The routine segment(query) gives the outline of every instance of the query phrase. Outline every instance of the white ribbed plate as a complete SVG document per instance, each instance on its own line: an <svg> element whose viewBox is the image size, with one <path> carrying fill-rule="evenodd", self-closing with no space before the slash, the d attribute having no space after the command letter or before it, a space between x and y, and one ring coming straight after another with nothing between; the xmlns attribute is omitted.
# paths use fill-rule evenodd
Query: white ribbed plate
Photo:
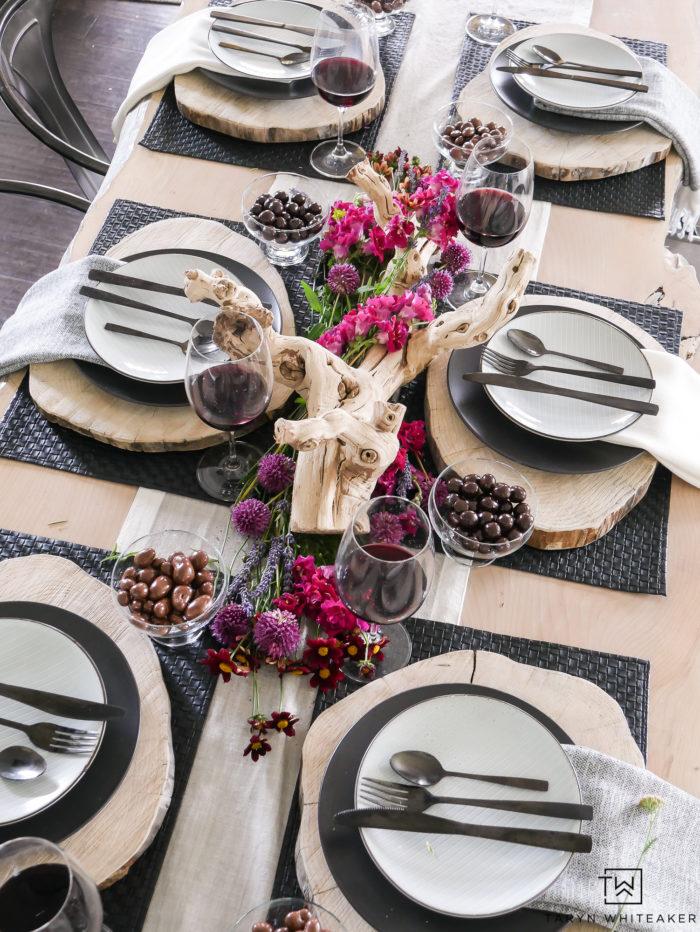
<svg viewBox="0 0 700 932"><path fill-rule="evenodd" d="M7 618L2 621L2 650L0 654L0 682L23 686L104 703L106 698L101 678L92 660L81 646L66 634L48 625L22 618ZM62 754L39 750L47 761L47 770L35 780L21 782L0 779L0 825L23 819L40 811L53 803L73 786L84 774L99 749L101 738L92 753L84 755ZM80 721L49 714L0 696L0 718L28 724L49 721L75 728L104 733L104 723ZM0 724L0 748L16 745L33 746L28 735Z"/></svg>
<svg viewBox="0 0 700 932"><path fill-rule="evenodd" d="M430 790L433 794L498 799L534 799L581 803L578 779L558 740L526 711L499 699L468 695L446 695L427 700L400 713L377 734L366 752L359 770L355 794L356 806L364 807L358 796L361 777L401 781L388 764L393 753L416 748L433 753L447 770L548 779L549 791L542 793L448 776ZM407 897L436 912L469 919L508 913L523 906L544 892L566 867L572 854L478 838L363 828L360 834L371 858L389 881ZM471 823L580 832L582 822L471 807L439 804L430 808L429 813Z"/></svg>
<svg viewBox="0 0 700 932"><path fill-rule="evenodd" d="M624 374L651 378L651 370L639 347L630 336L617 326L592 314L566 309L554 309L535 313L523 318L514 317L492 337L487 346L505 356L535 364L572 369L590 373L600 371L581 363L549 354L538 357L529 356L515 346L507 337L509 329L523 329L538 336L547 348L624 367ZM491 400L502 413L525 429L550 438L576 442L602 439L627 427L642 416L638 413L564 397L485 385L484 389ZM523 378L582 391L648 402L652 397L652 389L623 385L586 376L564 375L550 371L535 371ZM481 367L483 372L499 372L496 368L482 359Z"/></svg>

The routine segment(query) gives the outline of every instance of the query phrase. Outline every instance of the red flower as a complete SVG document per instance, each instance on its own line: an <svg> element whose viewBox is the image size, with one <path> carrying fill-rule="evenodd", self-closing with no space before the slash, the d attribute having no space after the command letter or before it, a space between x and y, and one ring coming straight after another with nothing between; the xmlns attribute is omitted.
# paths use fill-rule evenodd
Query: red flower
<svg viewBox="0 0 700 932"><path fill-rule="evenodd" d="M212 649L207 649L207 657L202 659L200 662L208 666L211 675L216 676L221 675L225 683L229 681L232 674L243 676L245 677L249 671L238 666L234 661L229 650L225 648L221 648L218 652Z"/></svg>
<svg viewBox="0 0 700 932"><path fill-rule="evenodd" d="M253 761L257 761L259 757L263 756L272 749L271 746L267 740L259 734L255 734L251 738L249 743L243 753L243 756L251 755Z"/></svg>
<svg viewBox="0 0 700 932"><path fill-rule="evenodd" d="M322 667L313 674L310 680L311 687L317 687L324 693L334 688L345 678L341 668L335 662L326 667Z"/></svg>
<svg viewBox="0 0 700 932"><path fill-rule="evenodd" d="M313 670L318 670L323 667L329 667L332 663L340 667L343 662L343 650L339 641L334 637L327 638L307 638L307 647L303 654L303 658L307 665Z"/></svg>
<svg viewBox="0 0 700 932"><path fill-rule="evenodd" d="M298 717L293 716L287 712L272 712L272 719L265 722L265 726L271 729L275 729L279 732L291 737L295 736L295 731L293 726L299 721Z"/></svg>
<svg viewBox="0 0 700 932"><path fill-rule="evenodd" d="M251 733L266 734L268 723L264 714L260 713L248 719L248 723L251 727Z"/></svg>
<svg viewBox="0 0 700 932"><path fill-rule="evenodd" d="M277 667L278 671L280 677L286 674L296 676L307 675L310 671L310 667L300 660L294 660L285 657L275 662Z"/></svg>
<svg viewBox="0 0 700 932"><path fill-rule="evenodd" d="M272 600L273 604L279 609L289 611L299 617L303 614L304 604L304 600L300 593L284 593L280 596Z"/></svg>
<svg viewBox="0 0 700 932"><path fill-rule="evenodd" d="M420 454L426 442L425 423L419 419L411 422L404 422L401 426L398 433L398 438L401 446Z"/></svg>
<svg viewBox="0 0 700 932"><path fill-rule="evenodd" d="M351 630L358 625L358 618L336 597L324 600L317 618L317 622L322 629L330 636L337 635L344 631Z"/></svg>

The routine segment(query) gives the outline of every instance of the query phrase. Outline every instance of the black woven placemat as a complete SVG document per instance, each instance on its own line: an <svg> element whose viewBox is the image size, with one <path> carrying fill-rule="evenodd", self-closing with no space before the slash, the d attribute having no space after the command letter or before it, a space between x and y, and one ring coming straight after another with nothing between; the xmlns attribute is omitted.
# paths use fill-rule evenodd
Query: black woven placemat
<svg viewBox="0 0 700 932"><path fill-rule="evenodd" d="M115 932L134 932L142 927L174 826L196 752L216 680L199 661L207 647L217 646L207 630L199 645L174 651L155 645L171 706L171 728L175 761L174 785L172 799L161 828L146 852L133 864L124 878L102 892L106 923ZM42 553L65 557L104 583L110 582L111 564L102 562L107 553L96 548L0 529L0 560Z"/></svg>
<svg viewBox="0 0 700 932"><path fill-rule="evenodd" d="M641 659L500 634L417 618L405 622L413 643L412 663L456 650L482 650L503 654L512 660L533 666L579 676L597 685L615 699L622 708L634 739L646 758L650 662ZM303 896L296 877L295 846L300 824L298 793L294 795L278 863L272 896ZM335 703L361 687L346 680L333 692L318 695L313 714L313 719Z"/></svg>
<svg viewBox="0 0 700 932"><path fill-rule="evenodd" d="M318 141L289 143L259 143L239 139L202 127L187 120L178 110L172 83L167 90L140 144L155 151L273 171L291 171L316 176L309 162L310 153ZM392 34L380 40L380 56L385 82L385 102L382 114L370 124L355 132L347 134L347 139L355 141L367 151L373 151L383 117L387 110L395 81L415 18L414 14L405 11L394 14L395 29Z"/></svg>
<svg viewBox="0 0 700 932"><path fill-rule="evenodd" d="M558 205L583 209L659 219L664 219L665 203L665 162L662 161L635 171L600 179L570 182L562 182L536 177L534 198ZM491 47L478 44L465 34L455 80L453 98L457 97L467 83L487 68L493 51ZM622 41L636 54L651 57L665 65L667 60L667 47L664 43L620 37ZM514 21L519 30L533 25L530 21Z"/></svg>

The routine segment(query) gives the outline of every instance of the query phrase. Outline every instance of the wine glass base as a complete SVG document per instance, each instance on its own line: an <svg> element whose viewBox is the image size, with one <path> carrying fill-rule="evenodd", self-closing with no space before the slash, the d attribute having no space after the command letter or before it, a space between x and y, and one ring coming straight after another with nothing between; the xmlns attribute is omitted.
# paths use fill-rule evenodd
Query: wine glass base
<svg viewBox="0 0 700 932"><path fill-rule="evenodd" d="M483 273L482 283L478 284L479 272L475 269L468 269L455 276L453 290L446 299L447 304L455 310L470 301L484 296L498 278L490 273Z"/></svg>
<svg viewBox="0 0 700 932"><path fill-rule="evenodd" d="M396 623L387 626L390 640L382 649L384 660L376 663L373 667L374 676L363 675L359 672L362 666L362 661L346 661L343 670L345 677L353 682L365 684L407 666L410 659L412 650L412 643L407 630L402 624Z"/></svg>
<svg viewBox="0 0 700 932"><path fill-rule="evenodd" d="M516 32L516 28L512 22L504 17L492 14L476 14L467 21L466 32L469 37L478 43L493 46L497 45L506 38Z"/></svg>
<svg viewBox="0 0 700 932"><path fill-rule="evenodd" d="M375 14L375 24L377 37L380 38L387 36L393 33L396 29L394 18L389 14L385 13Z"/></svg>
<svg viewBox="0 0 700 932"><path fill-rule="evenodd" d="M352 167L363 160L366 153L362 147L352 142L344 141L345 155L339 156L334 154L337 144L336 140L327 140L314 148L310 156L310 164L321 176L338 179L345 177Z"/></svg>
<svg viewBox="0 0 700 932"><path fill-rule="evenodd" d="M309 249L309 245L288 246L277 246L271 243L264 246L266 256L271 263L280 267L287 267L299 264L306 258Z"/></svg>
<svg viewBox="0 0 700 932"><path fill-rule="evenodd" d="M251 444L236 441L235 447L236 455L234 463L227 466L229 458L229 445L208 448L198 462L196 473L198 484L208 495L219 501L229 503L235 500L241 489L246 475L262 454L260 450Z"/></svg>

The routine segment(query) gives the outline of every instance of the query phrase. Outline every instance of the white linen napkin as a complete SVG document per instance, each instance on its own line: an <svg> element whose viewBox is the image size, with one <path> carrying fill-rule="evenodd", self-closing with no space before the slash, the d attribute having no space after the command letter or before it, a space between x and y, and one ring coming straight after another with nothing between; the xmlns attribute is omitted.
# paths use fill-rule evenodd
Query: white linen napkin
<svg viewBox="0 0 700 932"><path fill-rule="evenodd" d="M156 34L149 42L133 76L126 98L120 106L112 123L112 129L116 140L119 135L124 120L129 111L144 97L166 86L174 76L200 68L220 73L230 73L231 69L216 58L209 48L208 35L211 21L210 8L205 8L174 22Z"/></svg>
<svg viewBox="0 0 700 932"><path fill-rule="evenodd" d="M643 415L631 425L618 433L605 438L607 442L641 448L647 451L676 475L695 486L700 486L700 376L687 362L672 354L656 350L642 350L649 364L657 387L653 390L652 401L660 407L657 415Z"/></svg>
<svg viewBox="0 0 700 932"><path fill-rule="evenodd" d="M17 309L0 330L0 378L31 363L42 363L65 359L74 359L105 365L87 341L83 320L84 307L87 299L78 292L83 285L90 284L88 274L91 269L112 271L122 265L121 261L95 255L90 255L79 260L65 264L37 281L24 296Z"/></svg>
<svg viewBox="0 0 700 932"><path fill-rule="evenodd" d="M580 781L583 803L593 805L593 821L582 823L582 830L592 835L594 845L590 854L575 854L566 870L532 907L580 917L610 928L621 905L620 929L655 932L662 928L696 922L700 900L700 801L644 769L619 761L600 752L577 746L563 746ZM657 839L647 851L641 863L641 877L636 869L647 838L652 813L639 805L641 798L660 797L665 802L658 813L651 836ZM622 882L630 883L632 891L627 897L628 888L614 886Z"/></svg>

